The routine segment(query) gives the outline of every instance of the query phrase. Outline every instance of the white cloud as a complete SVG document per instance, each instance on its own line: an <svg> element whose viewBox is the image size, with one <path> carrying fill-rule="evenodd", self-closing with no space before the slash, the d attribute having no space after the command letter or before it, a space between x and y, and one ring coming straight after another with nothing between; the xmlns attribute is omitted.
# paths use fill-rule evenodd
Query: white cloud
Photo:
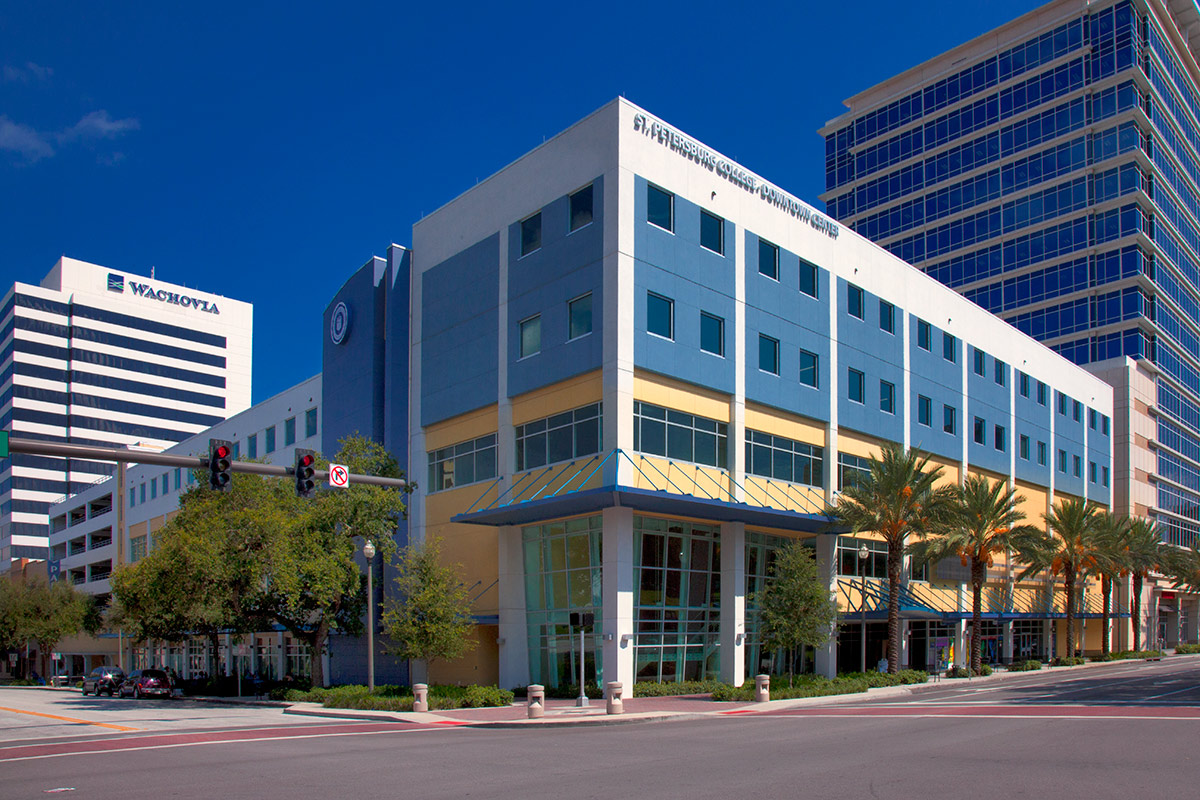
<svg viewBox="0 0 1200 800"><path fill-rule="evenodd" d="M17 153L30 163L35 162L45 157L53 156L56 152L45 136L29 126L14 122L6 116L0 115L0 150L5 150Z"/></svg>
<svg viewBox="0 0 1200 800"><path fill-rule="evenodd" d="M135 118L129 118L113 120L105 109L91 112L83 117L74 125L58 134L59 140L64 142L80 139L114 139L130 131L139 130L140 122Z"/></svg>
<svg viewBox="0 0 1200 800"><path fill-rule="evenodd" d="M129 132L139 130L140 122L135 118L113 119L104 109L88 113L73 125L60 131L51 133L39 131L32 127L12 120L0 114L0 150L16 153L28 164L56 155L55 145L66 146L75 143L89 143L107 140L114 140ZM114 165L124 159L124 153L102 154L98 159L101 164Z"/></svg>
<svg viewBox="0 0 1200 800"><path fill-rule="evenodd" d="M43 82L48 81L53 74L53 69L39 65L29 60L23 67L17 67L5 65L0 72L3 82L10 83L20 83Z"/></svg>

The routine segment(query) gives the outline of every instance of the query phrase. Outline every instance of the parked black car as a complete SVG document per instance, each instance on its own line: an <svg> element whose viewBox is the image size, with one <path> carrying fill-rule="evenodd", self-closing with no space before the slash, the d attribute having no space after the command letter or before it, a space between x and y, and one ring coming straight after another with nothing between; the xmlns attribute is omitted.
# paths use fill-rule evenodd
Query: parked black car
<svg viewBox="0 0 1200 800"><path fill-rule="evenodd" d="M81 691L83 695L94 694L98 696L103 693L107 693L111 698L118 691L125 678L125 674L119 667L111 666L102 666L94 669L91 673L84 677Z"/></svg>
<svg viewBox="0 0 1200 800"><path fill-rule="evenodd" d="M118 689L119 696L124 697L131 694L134 698L151 697L160 697L169 698L171 694L171 681L165 670L155 669L143 669L131 672L125 679Z"/></svg>

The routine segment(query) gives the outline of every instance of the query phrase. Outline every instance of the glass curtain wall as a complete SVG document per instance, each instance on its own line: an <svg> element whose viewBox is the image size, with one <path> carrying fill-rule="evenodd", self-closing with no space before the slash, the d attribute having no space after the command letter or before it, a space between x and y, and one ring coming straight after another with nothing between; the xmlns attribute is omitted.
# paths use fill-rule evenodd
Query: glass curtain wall
<svg viewBox="0 0 1200 800"><path fill-rule="evenodd" d="M778 551L793 541L786 537L747 531L745 560L746 598L745 604L746 664L747 675L768 674L778 675L788 672L787 653L772 653L762 646L761 618L758 594L770 579L773 565ZM803 652L798 652L791 671L795 673L813 672L815 663L815 655L812 647L806 647ZM815 549L816 538L809 538L802 541L805 546Z"/></svg>

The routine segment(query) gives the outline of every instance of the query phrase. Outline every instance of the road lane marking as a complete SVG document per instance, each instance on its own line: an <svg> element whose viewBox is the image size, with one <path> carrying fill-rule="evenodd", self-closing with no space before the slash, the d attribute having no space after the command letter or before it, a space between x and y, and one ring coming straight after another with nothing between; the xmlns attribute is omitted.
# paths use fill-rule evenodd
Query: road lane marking
<svg viewBox="0 0 1200 800"><path fill-rule="evenodd" d="M1195 690L1197 688L1191 684L1181 689L1163 693L1144 698L1146 700L1153 700L1172 695Z"/></svg>
<svg viewBox="0 0 1200 800"><path fill-rule="evenodd" d="M33 716L77 724L83 724L107 728L125 732L136 731L140 730L139 728L99 722L38 712L24 710L6 707L0 707L0 711Z"/></svg>

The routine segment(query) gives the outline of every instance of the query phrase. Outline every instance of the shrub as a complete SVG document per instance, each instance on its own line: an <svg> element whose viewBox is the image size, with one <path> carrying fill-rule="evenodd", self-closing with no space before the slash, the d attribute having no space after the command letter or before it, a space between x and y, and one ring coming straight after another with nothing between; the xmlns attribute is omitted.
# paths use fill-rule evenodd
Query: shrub
<svg viewBox="0 0 1200 800"><path fill-rule="evenodd" d="M1041 661L1036 659L1027 660L1014 662L1007 666L1008 671L1013 672L1040 670L1043 665Z"/></svg>
<svg viewBox="0 0 1200 800"><path fill-rule="evenodd" d="M794 676L793 686L788 687L784 678L772 678L770 695L772 700L825 696L866 692L870 687L867 681L860 673L856 675L843 675L831 680L823 677L807 675ZM712 690L712 699L718 701L753 701L755 693L755 682L749 679L742 687L733 687L726 684L720 684Z"/></svg>
<svg viewBox="0 0 1200 800"><path fill-rule="evenodd" d="M945 678L965 678L970 677L970 671L965 667L956 665L947 669L945 673Z"/></svg>
<svg viewBox="0 0 1200 800"><path fill-rule="evenodd" d="M1052 666L1077 666L1085 663L1085 659L1081 657L1060 657L1052 660Z"/></svg>
<svg viewBox="0 0 1200 800"><path fill-rule="evenodd" d="M363 709L393 711L411 711L414 700L411 687L398 685L380 685L372 692L362 685L348 685L328 688L319 687L308 691L289 689L282 693L282 699L291 702L317 702L328 708ZM456 686L434 685L429 688L429 706L431 710L443 710L467 707L473 708L511 705L514 696L511 691L492 686Z"/></svg>
<svg viewBox="0 0 1200 800"><path fill-rule="evenodd" d="M693 681L659 682L640 681L635 683L633 697L653 697L711 693L718 687L724 685L718 680L705 680L703 681Z"/></svg>
<svg viewBox="0 0 1200 800"><path fill-rule="evenodd" d="M1175 647L1175 653L1180 655L1187 654L1196 654L1200 653L1200 644L1180 644ZM1130 657L1148 657L1144 654L1136 654ZM1147 652L1159 653L1159 651L1149 651Z"/></svg>

